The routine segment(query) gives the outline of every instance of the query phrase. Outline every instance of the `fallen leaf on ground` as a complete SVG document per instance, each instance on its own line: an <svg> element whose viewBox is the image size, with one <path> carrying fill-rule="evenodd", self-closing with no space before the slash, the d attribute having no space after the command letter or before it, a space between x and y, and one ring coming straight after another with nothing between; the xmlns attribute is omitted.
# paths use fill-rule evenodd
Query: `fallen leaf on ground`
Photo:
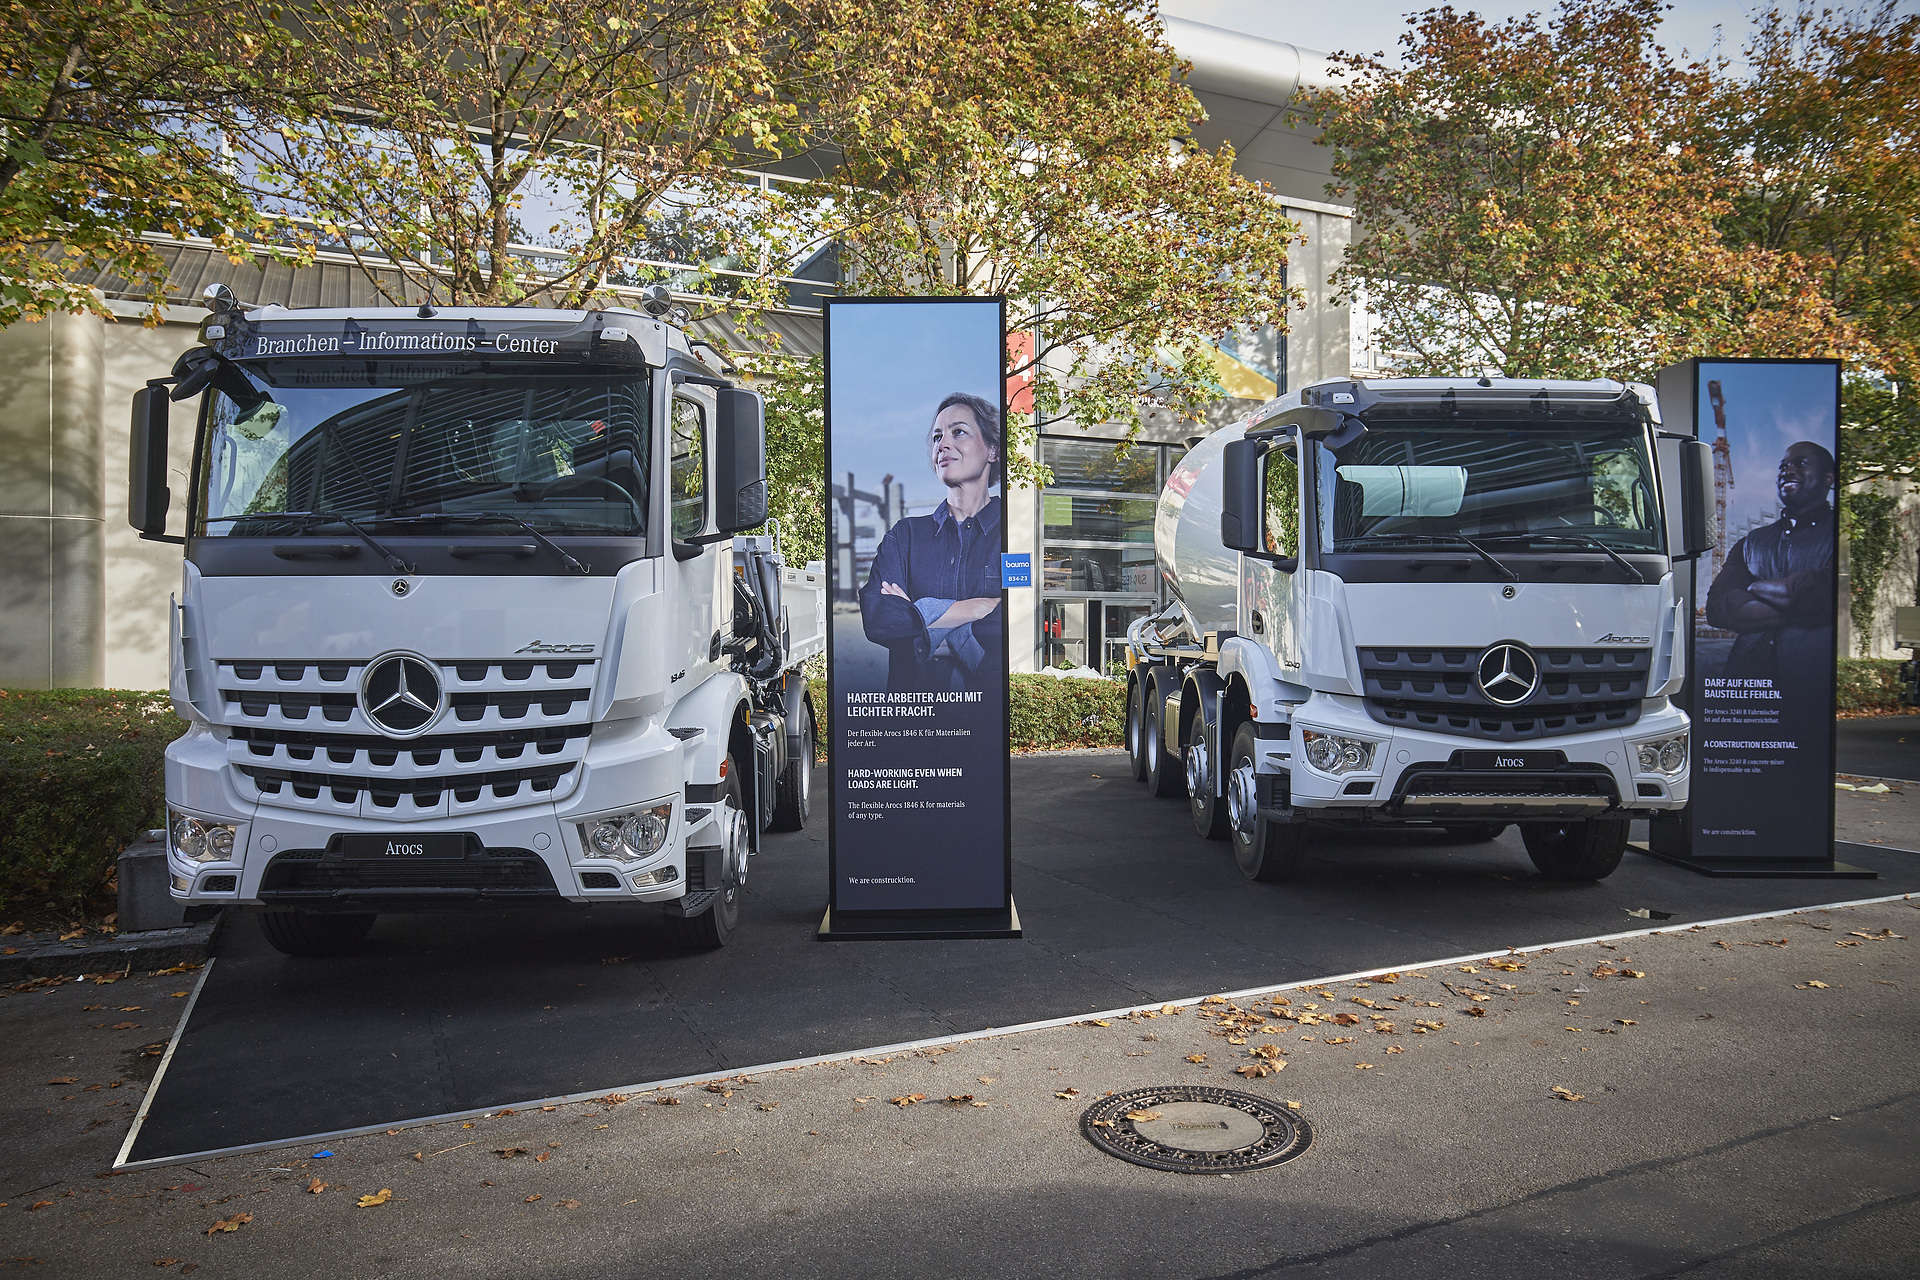
<svg viewBox="0 0 1920 1280"><path fill-rule="evenodd" d="M676 1096L669 1096L655 1099L655 1105L664 1106L675 1106L681 1104L681 1100Z"/></svg>
<svg viewBox="0 0 1920 1280"><path fill-rule="evenodd" d="M1823 989L1827 989L1830 985L1818 980L1809 980L1804 986L1808 988Z"/></svg>
<svg viewBox="0 0 1920 1280"><path fill-rule="evenodd" d="M1333 1014L1331 1020L1338 1025L1347 1026L1357 1025L1361 1019L1356 1015L1345 1013Z"/></svg>
<svg viewBox="0 0 1920 1280"><path fill-rule="evenodd" d="M58 1077L47 1080L45 1084L52 1085L69 1085L77 1083L77 1077L67 1076L69 1077Z"/></svg>
<svg viewBox="0 0 1920 1280"><path fill-rule="evenodd" d="M524 1198L523 1202L528 1203L536 1202L542 1199L542 1195L535 1193Z"/></svg>
<svg viewBox="0 0 1920 1280"><path fill-rule="evenodd" d="M757 1104L760 1111L769 1112L776 1109L780 1103L777 1102L762 1102Z"/></svg>
<svg viewBox="0 0 1920 1280"><path fill-rule="evenodd" d="M948 1104L959 1105L974 1103L975 1096L970 1094L961 1094L949 1095L945 1100Z"/></svg>
<svg viewBox="0 0 1920 1280"><path fill-rule="evenodd" d="M494 1149L494 1153L501 1159L505 1160L528 1154L527 1149L516 1147Z"/></svg>
<svg viewBox="0 0 1920 1280"><path fill-rule="evenodd" d="M1485 1009L1477 1006L1462 1011L1468 1016L1477 1017L1484 1017L1488 1014Z"/></svg>
<svg viewBox="0 0 1920 1280"><path fill-rule="evenodd" d="M175 1265L182 1260L169 1257L170 1258L157 1259L153 1260L153 1265L162 1267Z"/></svg>
<svg viewBox="0 0 1920 1280"><path fill-rule="evenodd" d="M131 1022L120 1022L112 1025L111 1029L118 1030L137 1029L139 1024Z"/></svg>
<svg viewBox="0 0 1920 1280"><path fill-rule="evenodd" d="M1248 1051L1253 1056L1268 1059L1276 1059L1280 1057L1283 1051L1273 1044L1269 1043L1254 1048Z"/></svg>
<svg viewBox="0 0 1920 1280"><path fill-rule="evenodd" d="M1615 1022L1620 1025L1629 1026L1638 1025L1637 1021L1629 1019L1616 1019Z"/></svg>
<svg viewBox="0 0 1920 1280"><path fill-rule="evenodd" d="M580 1206L580 1201L573 1199L565 1199L559 1202L559 1206L566 1209L578 1209Z"/></svg>
<svg viewBox="0 0 1920 1280"><path fill-rule="evenodd" d="M1563 1100L1572 1101L1584 1101L1584 1095L1578 1094L1562 1086L1555 1086L1550 1090L1553 1095Z"/></svg>
<svg viewBox="0 0 1920 1280"><path fill-rule="evenodd" d="M1076 1025L1091 1027L1108 1027L1112 1025L1111 1020L1105 1019L1087 1019Z"/></svg>
<svg viewBox="0 0 1920 1280"><path fill-rule="evenodd" d="M1149 1109L1141 1109L1126 1113L1125 1118L1131 1121L1144 1122L1159 1120L1162 1116L1161 1112Z"/></svg>
<svg viewBox="0 0 1920 1280"><path fill-rule="evenodd" d="M551 1158L551 1151L543 1151L534 1156L535 1163L542 1163L546 1162Z"/></svg>
<svg viewBox="0 0 1920 1280"><path fill-rule="evenodd" d="M43 1200L30 1205L28 1210L29 1212L53 1205L55 1201L49 1200Z"/></svg>
<svg viewBox="0 0 1920 1280"><path fill-rule="evenodd" d="M893 1104L902 1109L926 1100L926 1095L917 1093L897 1096L888 1100Z"/></svg>
<svg viewBox="0 0 1920 1280"><path fill-rule="evenodd" d="M1353 1041L1353 1037L1329 1037L1323 1042L1327 1044L1339 1044L1350 1043Z"/></svg>
<svg viewBox="0 0 1920 1280"><path fill-rule="evenodd" d="M238 1231L241 1226L250 1223L253 1219L251 1213L236 1213L230 1217L218 1220L203 1233L210 1236L216 1233L230 1233Z"/></svg>
<svg viewBox="0 0 1920 1280"><path fill-rule="evenodd" d="M320 1194L327 1190L330 1184L323 1181L317 1177L312 1177L306 1189L310 1194Z"/></svg>
<svg viewBox="0 0 1920 1280"><path fill-rule="evenodd" d="M1385 1052L1391 1054L1405 1052L1404 1046L1397 1045L1387 1046Z"/></svg>
<svg viewBox="0 0 1920 1280"><path fill-rule="evenodd" d="M1069 1087L1069 1088L1056 1092L1054 1096L1061 1099L1070 1099L1079 1096L1080 1092L1077 1088Z"/></svg>
<svg viewBox="0 0 1920 1280"><path fill-rule="evenodd" d="M1190 1063L1200 1064L1206 1062L1206 1055L1202 1054L1187 1055L1186 1061Z"/></svg>
<svg viewBox="0 0 1920 1280"><path fill-rule="evenodd" d="M375 1194L360 1195L356 1203L359 1208L375 1207L384 1204L391 1200L393 1194L390 1188L383 1188Z"/></svg>
<svg viewBox="0 0 1920 1280"><path fill-rule="evenodd" d="M1264 1062L1247 1063L1235 1069L1235 1073L1249 1079L1261 1078L1276 1071L1281 1064L1271 1064Z"/></svg>
<svg viewBox="0 0 1920 1280"><path fill-rule="evenodd" d="M704 1086L705 1091L727 1097L732 1096L733 1090L730 1086L722 1082L713 1082Z"/></svg>
<svg viewBox="0 0 1920 1280"><path fill-rule="evenodd" d="M1364 1062L1355 1064L1355 1070L1365 1070L1374 1069L1374 1064Z"/></svg>

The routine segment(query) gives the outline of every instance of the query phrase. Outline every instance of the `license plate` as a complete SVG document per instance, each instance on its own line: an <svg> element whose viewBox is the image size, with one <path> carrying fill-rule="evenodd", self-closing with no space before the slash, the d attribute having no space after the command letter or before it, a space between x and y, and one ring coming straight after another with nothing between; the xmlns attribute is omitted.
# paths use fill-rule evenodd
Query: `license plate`
<svg viewBox="0 0 1920 1280"><path fill-rule="evenodd" d="M1559 768L1567 762L1562 751L1524 751L1470 750L1455 753L1455 763L1462 768L1477 771L1499 771L1550 770Z"/></svg>
<svg viewBox="0 0 1920 1280"><path fill-rule="evenodd" d="M408 833L391 835L371 834L350 834L334 836L329 849L336 856L353 859L402 860L444 859L461 859L467 856L470 838L466 833Z"/></svg>

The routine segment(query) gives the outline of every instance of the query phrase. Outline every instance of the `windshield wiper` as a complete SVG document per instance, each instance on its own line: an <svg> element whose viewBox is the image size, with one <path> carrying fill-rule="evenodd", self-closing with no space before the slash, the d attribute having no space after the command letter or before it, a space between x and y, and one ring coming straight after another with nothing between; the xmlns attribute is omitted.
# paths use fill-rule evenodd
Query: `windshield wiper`
<svg viewBox="0 0 1920 1280"><path fill-rule="evenodd" d="M1558 545L1574 546L1602 552L1630 575L1633 580L1644 585L1650 582L1641 570L1600 540L1584 535L1548 535L1513 533L1487 536L1486 541L1498 543L1527 541Z"/></svg>
<svg viewBox="0 0 1920 1280"><path fill-rule="evenodd" d="M541 545L553 551L565 564L570 571L583 575L590 574L591 565L580 561L520 516L504 512L461 512L457 513L427 513L409 516L381 517L383 522L396 525L434 523L468 524L487 523L504 523L516 526L530 535Z"/></svg>
<svg viewBox="0 0 1920 1280"><path fill-rule="evenodd" d="M1377 537L1363 537L1360 541L1368 543L1409 543L1423 545L1464 545L1478 555L1509 581L1518 581L1518 574L1490 553L1476 541L1463 535L1396 534ZM1373 548L1348 546L1341 550L1364 550Z"/></svg>
<svg viewBox="0 0 1920 1280"><path fill-rule="evenodd" d="M417 572L416 567L406 562L373 537L350 517L330 511L268 511L221 517L208 517L206 523L227 522L256 519L291 519L300 521L303 527L315 521L328 521L342 523L368 546L385 559L392 571L410 575Z"/></svg>

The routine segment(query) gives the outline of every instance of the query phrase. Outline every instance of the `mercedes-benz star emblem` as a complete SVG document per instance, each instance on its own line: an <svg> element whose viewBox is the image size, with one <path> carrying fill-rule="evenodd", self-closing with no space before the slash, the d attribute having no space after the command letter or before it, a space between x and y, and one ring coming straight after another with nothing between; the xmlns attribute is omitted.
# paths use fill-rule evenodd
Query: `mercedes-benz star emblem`
<svg viewBox="0 0 1920 1280"><path fill-rule="evenodd" d="M1477 679L1482 692L1490 701L1502 706L1513 706L1523 702L1533 695L1539 684L1538 662L1526 648L1518 644L1504 643L1491 646L1482 654L1477 667Z"/></svg>
<svg viewBox="0 0 1920 1280"><path fill-rule="evenodd" d="M368 665L362 682L359 701L362 712L375 727L391 737L413 737L429 728L443 709L444 690L436 667L426 659L414 654L391 654L379 658Z"/></svg>

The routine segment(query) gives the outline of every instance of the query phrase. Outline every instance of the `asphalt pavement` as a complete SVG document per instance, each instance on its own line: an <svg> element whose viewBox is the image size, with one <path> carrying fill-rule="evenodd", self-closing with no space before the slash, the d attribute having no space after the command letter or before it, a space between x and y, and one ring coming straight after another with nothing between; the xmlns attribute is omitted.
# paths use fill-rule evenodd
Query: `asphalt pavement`
<svg viewBox="0 0 1920 1280"><path fill-rule="evenodd" d="M1920 782L1920 716L1889 716L1852 719L1836 721L1836 767L1840 772L1864 776L1893 778Z"/></svg>
<svg viewBox="0 0 1920 1280"><path fill-rule="evenodd" d="M1920 889L1920 857L1866 844L1846 846L1843 860L1879 871L1879 881L1713 880L1634 854L1603 883L1565 886L1537 877L1513 828L1494 843L1458 844L1434 835L1324 834L1302 878L1286 885L1250 885L1223 845L1196 837L1183 803L1149 798L1118 753L1025 758L1015 761L1015 893L1026 935L1015 941L820 944L813 940L826 892L824 825L773 840L753 865L738 940L718 954L678 955L628 916L509 914L384 917L359 957L295 960L268 949L250 920L233 921L131 1152L134 1161L171 1157L805 1058L1461 954L1611 933L1637 924L1630 911L1667 913L1676 924Z"/></svg>

